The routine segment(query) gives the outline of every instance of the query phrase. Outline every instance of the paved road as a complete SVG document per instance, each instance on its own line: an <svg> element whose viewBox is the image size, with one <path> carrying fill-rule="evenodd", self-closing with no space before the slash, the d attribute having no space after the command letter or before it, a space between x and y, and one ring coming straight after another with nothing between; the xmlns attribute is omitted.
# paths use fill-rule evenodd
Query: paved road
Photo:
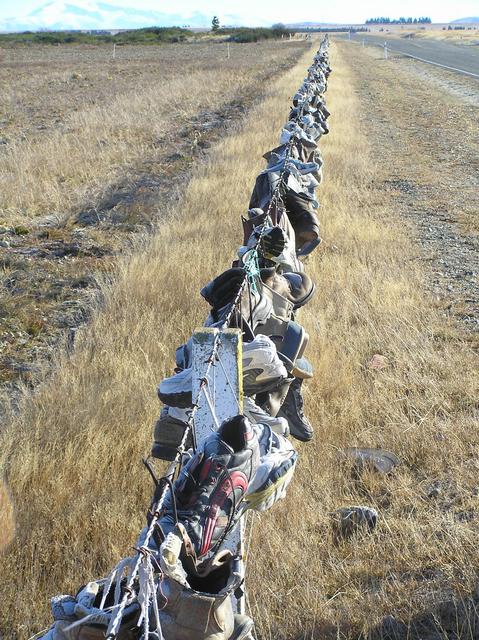
<svg viewBox="0 0 479 640"><path fill-rule="evenodd" d="M386 40L388 47L393 51L416 57L425 61L448 67L475 75L479 78L479 47L474 45L456 45L438 40L412 39L390 37L390 34L382 34L376 35L359 33L351 35L351 39L360 42L364 39L367 43L374 44L383 45Z"/></svg>

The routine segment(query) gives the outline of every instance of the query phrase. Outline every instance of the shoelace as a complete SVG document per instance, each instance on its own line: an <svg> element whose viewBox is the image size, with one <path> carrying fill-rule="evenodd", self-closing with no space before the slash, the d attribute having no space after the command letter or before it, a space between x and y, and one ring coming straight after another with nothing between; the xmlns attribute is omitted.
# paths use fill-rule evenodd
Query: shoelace
<svg viewBox="0 0 479 640"><path fill-rule="evenodd" d="M298 390L294 390L293 392L296 402L298 406L298 414L302 419L304 416L304 400L299 390L298 388Z"/></svg>

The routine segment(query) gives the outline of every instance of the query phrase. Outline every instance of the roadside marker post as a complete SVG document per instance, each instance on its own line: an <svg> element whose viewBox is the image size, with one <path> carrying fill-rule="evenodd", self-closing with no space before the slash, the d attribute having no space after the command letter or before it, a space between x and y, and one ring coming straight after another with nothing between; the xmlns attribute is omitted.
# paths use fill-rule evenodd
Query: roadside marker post
<svg viewBox="0 0 479 640"><path fill-rule="evenodd" d="M388 57L388 53L387 42L385 42L384 45L384 57L387 61Z"/></svg>
<svg viewBox="0 0 479 640"><path fill-rule="evenodd" d="M230 59L230 44L231 43L227 42L227 59Z"/></svg>
<svg viewBox="0 0 479 640"><path fill-rule="evenodd" d="M114 60L116 57L116 43L114 43L113 46L113 54L112 56Z"/></svg>
<svg viewBox="0 0 479 640"><path fill-rule="evenodd" d="M201 383L206 376L207 382L205 392L201 393L197 410L194 419L194 425L197 447L213 432L216 431L223 421L242 413L243 407L242 368L242 337L240 329L229 329L203 328L193 333L192 394L194 398L198 397ZM245 574L244 561L244 518L242 517L237 525L228 535L221 548L230 549L240 560L240 568L243 579ZM245 614L245 599L243 582L243 593L237 598L233 595L233 605L238 613ZM220 342L216 359L206 375L209 360L215 351L215 342L218 338Z"/></svg>

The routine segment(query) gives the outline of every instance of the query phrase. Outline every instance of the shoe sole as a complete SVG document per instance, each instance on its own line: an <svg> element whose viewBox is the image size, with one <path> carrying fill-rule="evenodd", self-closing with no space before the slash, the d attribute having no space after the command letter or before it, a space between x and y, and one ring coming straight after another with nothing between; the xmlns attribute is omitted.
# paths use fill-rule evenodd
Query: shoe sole
<svg viewBox="0 0 479 640"><path fill-rule="evenodd" d="M177 453L177 449L181 443L184 436L187 424L174 418L167 418L162 419L160 418L155 425L154 436L154 443L151 452L152 457L168 461L173 461ZM192 447L192 436L190 431L185 444L185 449Z"/></svg>
<svg viewBox="0 0 479 640"><path fill-rule="evenodd" d="M158 397L165 405L185 409L192 407L192 392L165 393L158 389Z"/></svg>
<svg viewBox="0 0 479 640"><path fill-rule="evenodd" d="M303 435L300 436L296 434L291 430L291 425L290 427L290 435L294 438L302 442L310 442L313 438L313 434L307 437L301 436Z"/></svg>
<svg viewBox="0 0 479 640"><path fill-rule="evenodd" d="M268 382L260 383L257 385L245 385L245 395L250 397L258 394L267 393L274 391L282 384L284 384L287 379L280 377L272 380Z"/></svg>
<svg viewBox="0 0 479 640"><path fill-rule="evenodd" d="M177 449L170 446L165 445L158 443L154 443L151 452L151 456L158 459L170 462L174 460L177 454Z"/></svg>

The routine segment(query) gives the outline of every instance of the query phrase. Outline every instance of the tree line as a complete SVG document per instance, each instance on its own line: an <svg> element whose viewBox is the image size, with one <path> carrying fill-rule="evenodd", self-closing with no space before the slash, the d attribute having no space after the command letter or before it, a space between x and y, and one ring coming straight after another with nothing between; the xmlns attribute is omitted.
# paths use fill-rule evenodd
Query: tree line
<svg viewBox="0 0 479 640"><path fill-rule="evenodd" d="M417 18L407 17L401 17L397 19L391 19L388 17L379 17L375 18L371 18L366 20L365 24L429 24L432 22L430 17L421 17Z"/></svg>

